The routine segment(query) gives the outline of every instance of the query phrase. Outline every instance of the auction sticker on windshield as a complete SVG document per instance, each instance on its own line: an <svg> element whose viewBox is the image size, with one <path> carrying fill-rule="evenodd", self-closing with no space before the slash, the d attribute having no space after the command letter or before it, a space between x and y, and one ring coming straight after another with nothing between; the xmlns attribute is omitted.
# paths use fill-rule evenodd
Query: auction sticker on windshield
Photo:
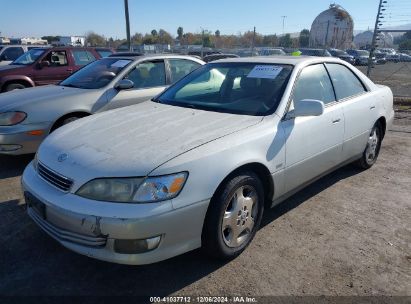
<svg viewBox="0 0 411 304"><path fill-rule="evenodd" d="M119 60L115 62L110 66L113 67L117 67L122 68L124 67L132 61L129 60Z"/></svg>
<svg viewBox="0 0 411 304"><path fill-rule="evenodd" d="M258 78L275 79L279 74L281 72L283 68L279 66L269 65L256 65L247 76L249 78Z"/></svg>

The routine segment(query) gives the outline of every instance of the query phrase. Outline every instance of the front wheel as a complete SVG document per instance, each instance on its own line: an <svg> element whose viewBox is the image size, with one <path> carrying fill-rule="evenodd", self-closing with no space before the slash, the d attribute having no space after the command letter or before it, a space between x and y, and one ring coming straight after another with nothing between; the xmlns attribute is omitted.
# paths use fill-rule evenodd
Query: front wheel
<svg viewBox="0 0 411 304"><path fill-rule="evenodd" d="M250 244L256 233L260 224L264 208L264 190L261 181L255 173L251 172L243 172L229 180L215 196L210 203L206 218L202 236L202 245L207 254L217 258L228 259L236 257Z"/></svg>
<svg viewBox="0 0 411 304"><path fill-rule="evenodd" d="M7 92L15 90L22 89L26 88L27 87L23 84L19 83L11 83L6 86L5 91Z"/></svg>
<svg viewBox="0 0 411 304"><path fill-rule="evenodd" d="M372 129L370 135L369 134L367 145L364 151L362 156L357 162L357 166L358 166L363 169L368 169L372 167L376 161L378 157L380 151L382 140L382 132L380 123L376 123Z"/></svg>

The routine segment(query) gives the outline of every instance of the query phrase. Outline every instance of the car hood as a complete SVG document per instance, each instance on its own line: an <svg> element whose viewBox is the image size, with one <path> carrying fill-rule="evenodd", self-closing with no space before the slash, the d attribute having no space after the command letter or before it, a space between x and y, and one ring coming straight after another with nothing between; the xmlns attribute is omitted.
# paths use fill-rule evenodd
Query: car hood
<svg viewBox="0 0 411 304"><path fill-rule="evenodd" d="M0 74L3 71L9 70L23 68L28 66L22 65L17 65L7 64L9 65L4 65L0 66Z"/></svg>
<svg viewBox="0 0 411 304"><path fill-rule="evenodd" d="M65 126L57 130L48 137L39 148L38 156L39 160L51 169L72 179L80 185L89 180L100 177L118 177L145 176L162 164L186 152L209 142L257 124L262 121L262 117L230 114L213 112L160 104L151 101L140 104L87 117ZM67 159L60 163L58 159L61 154L67 154Z"/></svg>
<svg viewBox="0 0 411 304"><path fill-rule="evenodd" d="M43 86L23 89L24 90L16 90L0 94L0 110L1 112L13 110L20 110L25 111L27 106L34 104L37 106L42 102L56 103L58 99L66 97L71 97L75 95L87 93L89 90L52 85Z"/></svg>

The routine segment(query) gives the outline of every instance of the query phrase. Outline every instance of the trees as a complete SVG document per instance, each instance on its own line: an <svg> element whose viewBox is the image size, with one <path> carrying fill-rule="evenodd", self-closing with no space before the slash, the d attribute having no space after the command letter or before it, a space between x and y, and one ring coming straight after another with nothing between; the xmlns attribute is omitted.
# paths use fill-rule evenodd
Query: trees
<svg viewBox="0 0 411 304"><path fill-rule="evenodd" d="M151 32L151 35L154 36L158 36L158 34L157 30L153 29Z"/></svg>
<svg viewBox="0 0 411 304"><path fill-rule="evenodd" d="M86 35L86 45L91 46L104 46L106 45L106 41L105 37L94 32L88 32Z"/></svg>
<svg viewBox="0 0 411 304"><path fill-rule="evenodd" d="M309 46L309 42L310 32L308 29L304 29L300 32L299 41L299 46L302 47L307 47Z"/></svg>
<svg viewBox="0 0 411 304"><path fill-rule="evenodd" d="M286 34L282 36L281 36L279 40L279 43L281 47L291 47L293 42L292 41L290 34Z"/></svg>
<svg viewBox="0 0 411 304"><path fill-rule="evenodd" d="M178 38L180 41L183 37L184 33L183 27L179 26L181 27L178 27L177 32Z"/></svg>

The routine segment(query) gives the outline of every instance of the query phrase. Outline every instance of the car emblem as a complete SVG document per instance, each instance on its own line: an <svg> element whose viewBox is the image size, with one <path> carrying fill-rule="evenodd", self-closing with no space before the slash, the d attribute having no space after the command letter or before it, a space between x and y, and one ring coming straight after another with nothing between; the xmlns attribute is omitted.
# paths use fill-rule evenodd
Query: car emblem
<svg viewBox="0 0 411 304"><path fill-rule="evenodd" d="M60 162L64 162L63 161L67 160L68 156L68 154L64 153L62 155L61 153L58 157L58 161Z"/></svg>

